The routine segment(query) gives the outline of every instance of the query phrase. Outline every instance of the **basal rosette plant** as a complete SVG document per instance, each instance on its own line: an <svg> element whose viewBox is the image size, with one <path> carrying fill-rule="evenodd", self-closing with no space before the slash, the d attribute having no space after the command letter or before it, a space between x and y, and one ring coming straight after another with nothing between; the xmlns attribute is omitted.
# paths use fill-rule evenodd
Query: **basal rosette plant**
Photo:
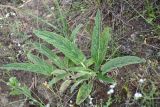
<svg viewBox="0 0 160 107"><path fill-rule="evenodd" d="M111 78L106 76L105 74L111 71L116 68L122 67L131 64L135 64L145 62L145 60L135 56L126 56L114 58L109 60L110 61L105 62L105 58L108 45L111 38L110 28L106 27L102 30L101 18L101 14L99 10L98 11L95 18L95 23L92 34L91 51L91 56L88 60L83 53L77 46L75 43L75 39L77 34L82 26L83 25L78 25L72 32L69 38L68 37L64 37L59 34L52 32L37 30L34 31L34 34L38 37L52 45L56 48L62 53L64 54L64 58L63 59L44 45L39 43L33 43L34 48L40 53L47 57L52 63L52 64L47 63L46 61L35 55L34 55L30 52L27 56L30 61L29 63L15 63L7 64L1 67L1 69L13 70L21 70L28 71L49 76L54 75L53 80L49 81L49 85L52 86L60 80L64 81L59 89L60 93L63 93L65 89L73 83L71 87L71 92L72 92L77 88L79 89L78 92L76 100L76 104L79 105L91 94L93 87L93 80L97 79L102 81L105 83L112 83L115 81ZM72 79L68 78L71 77ZM104 63L103 65L101 64Z"/></svg>

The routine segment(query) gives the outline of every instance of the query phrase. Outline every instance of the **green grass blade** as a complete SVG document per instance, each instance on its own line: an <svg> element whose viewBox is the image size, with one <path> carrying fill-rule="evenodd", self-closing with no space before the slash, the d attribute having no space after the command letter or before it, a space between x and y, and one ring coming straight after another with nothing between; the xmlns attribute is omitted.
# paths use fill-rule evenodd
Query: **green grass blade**
<svg viewBox="0 0 160 107"><path fill-rule="evenodd" d="M126 56L122 57L119 57L112 59L103 65L101 69L102 71L102 73L103 75L108 72L116 68L122 67L127 65L141 63L145 62L145 60L135 56Z"/></svg>
<svg viewBox="0 0 160 107"><path fill-rule="evenodd" d="M0 69L15 70L20 70L32 72L40 74L48 75L52 75L51 74L53 70L53 68L49 66L39 64L25 63L10 63L12 64L7 64L2 67L0 67Z"/></svg>
<svg viewBox="0 0 160 107"><path fill-rule="evenodd" d="M89 83L88 84L84 83L83 83L78 92L78 94L76 100L76 104L79 105L89 96L92 90L93 84Z"/></svg>
<svg viewBox="0 0 160 107"><path fill-rule="evenodd" d="M49 22L45 19L43 19L43 18L33 14L30 10L20 10L20 11L22 14L30 16L34 19L35 19L40 23L42 23L47 25L51 27L57 31L60 32L59 28L56 26L55 26Z"/></svg>
<svg viewBox="0 0 160 107"><path fill-rule="evenodd" d="M62 53L76 64L79 64L85 61L85 57L84 55L72 42L65 38L57 34L50 32L46 31L42 31L36 30L33 32L37 35L36 36L42 39L51 44L57 48L62 52L64 52Z"/></svg>
<svg viewBox="0 0 160 107"><path fill-rule="evenodd" d="M66 17L62 11L62 9L61 9L59 4L58 1L59 0L55 0L55 3L57 7L59 17L62 25L63 31L63 36L70 36L68 34L68 29L69 31L68 27L69 28L68 25L66 18Z"/></svg>
<svg viewBox="0 0 160 107"><path fill-rule="evenodd" d="M50 60L56 65L60 68L65 68L65 65L62 59L61 60L58 56L45 46L41 44L37 43L34 43L34 47L41 53L48 57L49 61Z"/></svg>
<svg viewBox="0 0 160 107"><path fill-rule="evenodd" d="M71 42L72 40L74 44L76 40L76 37L78 33L82 27L84 25L80 24L77 26L76 27L72 32L71 37Z"/></svg>

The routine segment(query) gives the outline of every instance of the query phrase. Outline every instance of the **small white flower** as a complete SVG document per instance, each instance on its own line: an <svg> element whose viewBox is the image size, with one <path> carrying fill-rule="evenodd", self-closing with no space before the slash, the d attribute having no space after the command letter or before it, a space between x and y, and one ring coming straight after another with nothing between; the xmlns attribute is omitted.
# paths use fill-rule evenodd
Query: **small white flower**
<svg viewBox="0 0 160 107"><path fill-rule="evenodd" d="M19 48L21 45L19 42L18 44Z"/></svg>
<svg viewBox="0 0 160 107"><path fill-rule="evenodd" d="M0 27L1 28L3 28L2 24Z"/></svg>
<svg viewBox="0 0 160 107"><path fill-rule="evenodd" d="M56 8L52 7L51 6L51 10L54 10Z"/></svg>
<svg viewBox="0 0 160 107"><path fill-rule="evenodd" d="M22 51L20 50L17 52L20 54L22 54Z"/></svg>
<svg viewBox="0 0 160 107"><path fill-rule="evenodd" d="M50 107L50 104L49 103L44 106L46 107Z"/></svg>
<svg viewBox="0 0 160 107"><path fill-rule="evenodd" d="M113 93L114 93L114 89L110 89L107 93L109 95Z"/></svg>
<svg viewBox="0 0 160 107"><path fill-rule="evenodd" d="M142 94L140 92L136 92L134 95L134 97L136 100L142 97Z"/></svg>
<svg viewBox="0 0 160 107"><path fill-rule="evenodd" d="M7 19L10 15L10 13L7 13L5 16Z"/></svg>
<svg viewBox="0 0 160 107"><path fill-rule="evenodd" d="M90 105L93 105L93 103L91 99L89 102Z"/></svg>
<svg viewBox="0 0 160 107"><path fill-rule="evenodd" d="M11 36L15 34L13 33L10 34Z"/></svg>
<svg viewBox="0 0 160 107"><path fill-rule="evenodd" d="M17 15L13 12L9 13L13 16Z"/></svg>
<svg viewBox="0 0 160 107"><path fill-rule="evenodd" d="M88 96L89 100L89 104L92 105L93 104L92 101L93 99L90 95Z"/></svg>
<svg viewBox="0 0 160 107"><path fill-rule="evenodd" d="M70 103L73 103L72 99L71 101L70 99Z"/></svg>
<svg viewBox="0 0 160 107"><path fill-rule="evenodd" d="M141 79L140 78L139 83L143 84L144 83L146 79Z"/></svg>
<svg viewBox="0 0 160 107"><path fill-rule="evenodd" d="M109 86L111 89L114 89L117 84L115 83Z"/></svg>
<svg viewBox="0 0 160 107"><path fill-rule="evenodd" d="M91 101L93 99L90 95L88 97Z"/></svg>

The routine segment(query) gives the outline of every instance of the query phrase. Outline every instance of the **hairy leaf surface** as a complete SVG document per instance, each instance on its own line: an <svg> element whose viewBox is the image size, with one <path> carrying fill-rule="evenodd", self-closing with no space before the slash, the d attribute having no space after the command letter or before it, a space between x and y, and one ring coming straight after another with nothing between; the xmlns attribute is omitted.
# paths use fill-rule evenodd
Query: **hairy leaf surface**
<svg viewBox="0 0 160 107"><path fill-rule="evenodd" d="M78 94L76 100L76 104L79 105L89 96L92 90L93 84L89 83L88 84L84 82L81 86L78 92Z"/></svg>
<svg viewBox="0 0 160 107"><path fill-rule="evenodd" d="M98 11L95 18L95 25L93 31L92 38L91 51L91 55L95 63L95 70L98 70L105 57L107 49L108 43L109 42L111 38L110 31L109 27L106 27L103 31L102 33L102 29L101 26L102 26L101 22L101 18L100 11Z"/></svg>
<svg viewBox="0 0 160 107"><path fill-rule="evenodd" d="M10 63L12 64L7 64L2 67L0 67L1 69L14 70L20 70L32 72L46 75L51 75L52 72L54 68L49 66L39 64L25 63Z"/></svg>
<svg viewBox="0 0 160 107"><path fill-rule="evenodd" d="M41 31L37 30L33 32L35 33L37 37L39 37L47 42L51 44L57 48L62 52L64 52L62 53L76 64L80 64L80 63L84 62L85 58L84 54L70 41L67 39L57 34L51 32L45 31Z"/></svg>
<svg viewBox="0 0 160 107"><path fill-rule="evenodd" d="M38 51L48 57L49 61L50 60L56 65L60 68L65 68L65 65L62 59L61 59L53 52L45 46L41 44L37 43L35 43L34 46Z"/></svg>
<svg viewBox="0 0 160 107"><path fill-rule="evenodd" d="M101 71L102 69L102 74L104 74L116 68L126 66L127 65L140 63L145 62L145 60L135 56L123 56L125 57L120 57L114 58L109 61L102 66Z"/></svg>

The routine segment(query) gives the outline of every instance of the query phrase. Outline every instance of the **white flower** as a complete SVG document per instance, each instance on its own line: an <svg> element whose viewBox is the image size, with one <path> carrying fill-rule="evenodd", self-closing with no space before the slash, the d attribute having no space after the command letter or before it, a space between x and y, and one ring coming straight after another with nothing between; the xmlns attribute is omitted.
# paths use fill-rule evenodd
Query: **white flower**
<svg viewBox="0 0 160 107"><path fill-rule="evenodd" d="M48 105L45 105L45 107L50 107L50 104L46 104Z"/></svg>
<svg viewBox="0 0 160 107"><path fill-rule="evenodd" d="M70 103L73 103L72 99L71 101L70 99Z"/></svg>
<svg viewBox="0 0 160 107"><path fill-rule="evenodd" d="M20 50L17 52L20 54L22 54L22 51Z"/></svg>
<svg viewBox="0 0 160 107"><path fill-rule="evenodd" d="M88 96L89 100L89 104L92 105L93 104L92 101L93 99L90 95Z"/></svg>
<svg viewBox="0 0 160 107"><path fill-rule="evenodd" d="M7 19L10 15L10 13L7 13L5 16Z"/></svg>
<svg viewBox="0 0 160 107"><path fill-rule="evenodd" d="M140 78L139 83L143 84L144 83L146 79L141 79Z"/></svg>
<svg viewBox="0 0 160 107"><path fill-rule="evenodd" d="M51 6L51 10L54 10L56 8L52 7Z"/></svg>
<svg viewBox="0 0 160 107"><path fill-rule="evenodd" d="M142 97L142 94L140 92L136 92L134 95L134 97L136 100Z"/></svg>
<svg viewBox="0 0 160 107"><path fill-rule="evenodd" d="M91 99L89 102L90 105L93 105L93 103Z"/></svg>
<svg viewBox="0 0 160 107"><path fill-rule="evenodd" d="M114 87L118 84L115 83L109 86L111 89L116 88Z"/></svg>
<svg viewBox="0 0 160 107"><path fill-rule="evenodd" d="M19 48L21 45L19 42L18 44Z"/></svg>
<svg viewBox="0 0 160 107"><path fill-rule="evenodd" d="M10 34L11 36L15 34L13 33Z"/></svg>
<svg viewBox="0 0 160 107"><path fill-rule="evenodd" d="M114 93L114 89L110 89L107 93L109 95L113 93Z"/></svg>
<svg viewBox="0 0 160 107"><path fill-rule="evenodd" d="M13 12L9 13L13 16L17 15Z"/></svg>

